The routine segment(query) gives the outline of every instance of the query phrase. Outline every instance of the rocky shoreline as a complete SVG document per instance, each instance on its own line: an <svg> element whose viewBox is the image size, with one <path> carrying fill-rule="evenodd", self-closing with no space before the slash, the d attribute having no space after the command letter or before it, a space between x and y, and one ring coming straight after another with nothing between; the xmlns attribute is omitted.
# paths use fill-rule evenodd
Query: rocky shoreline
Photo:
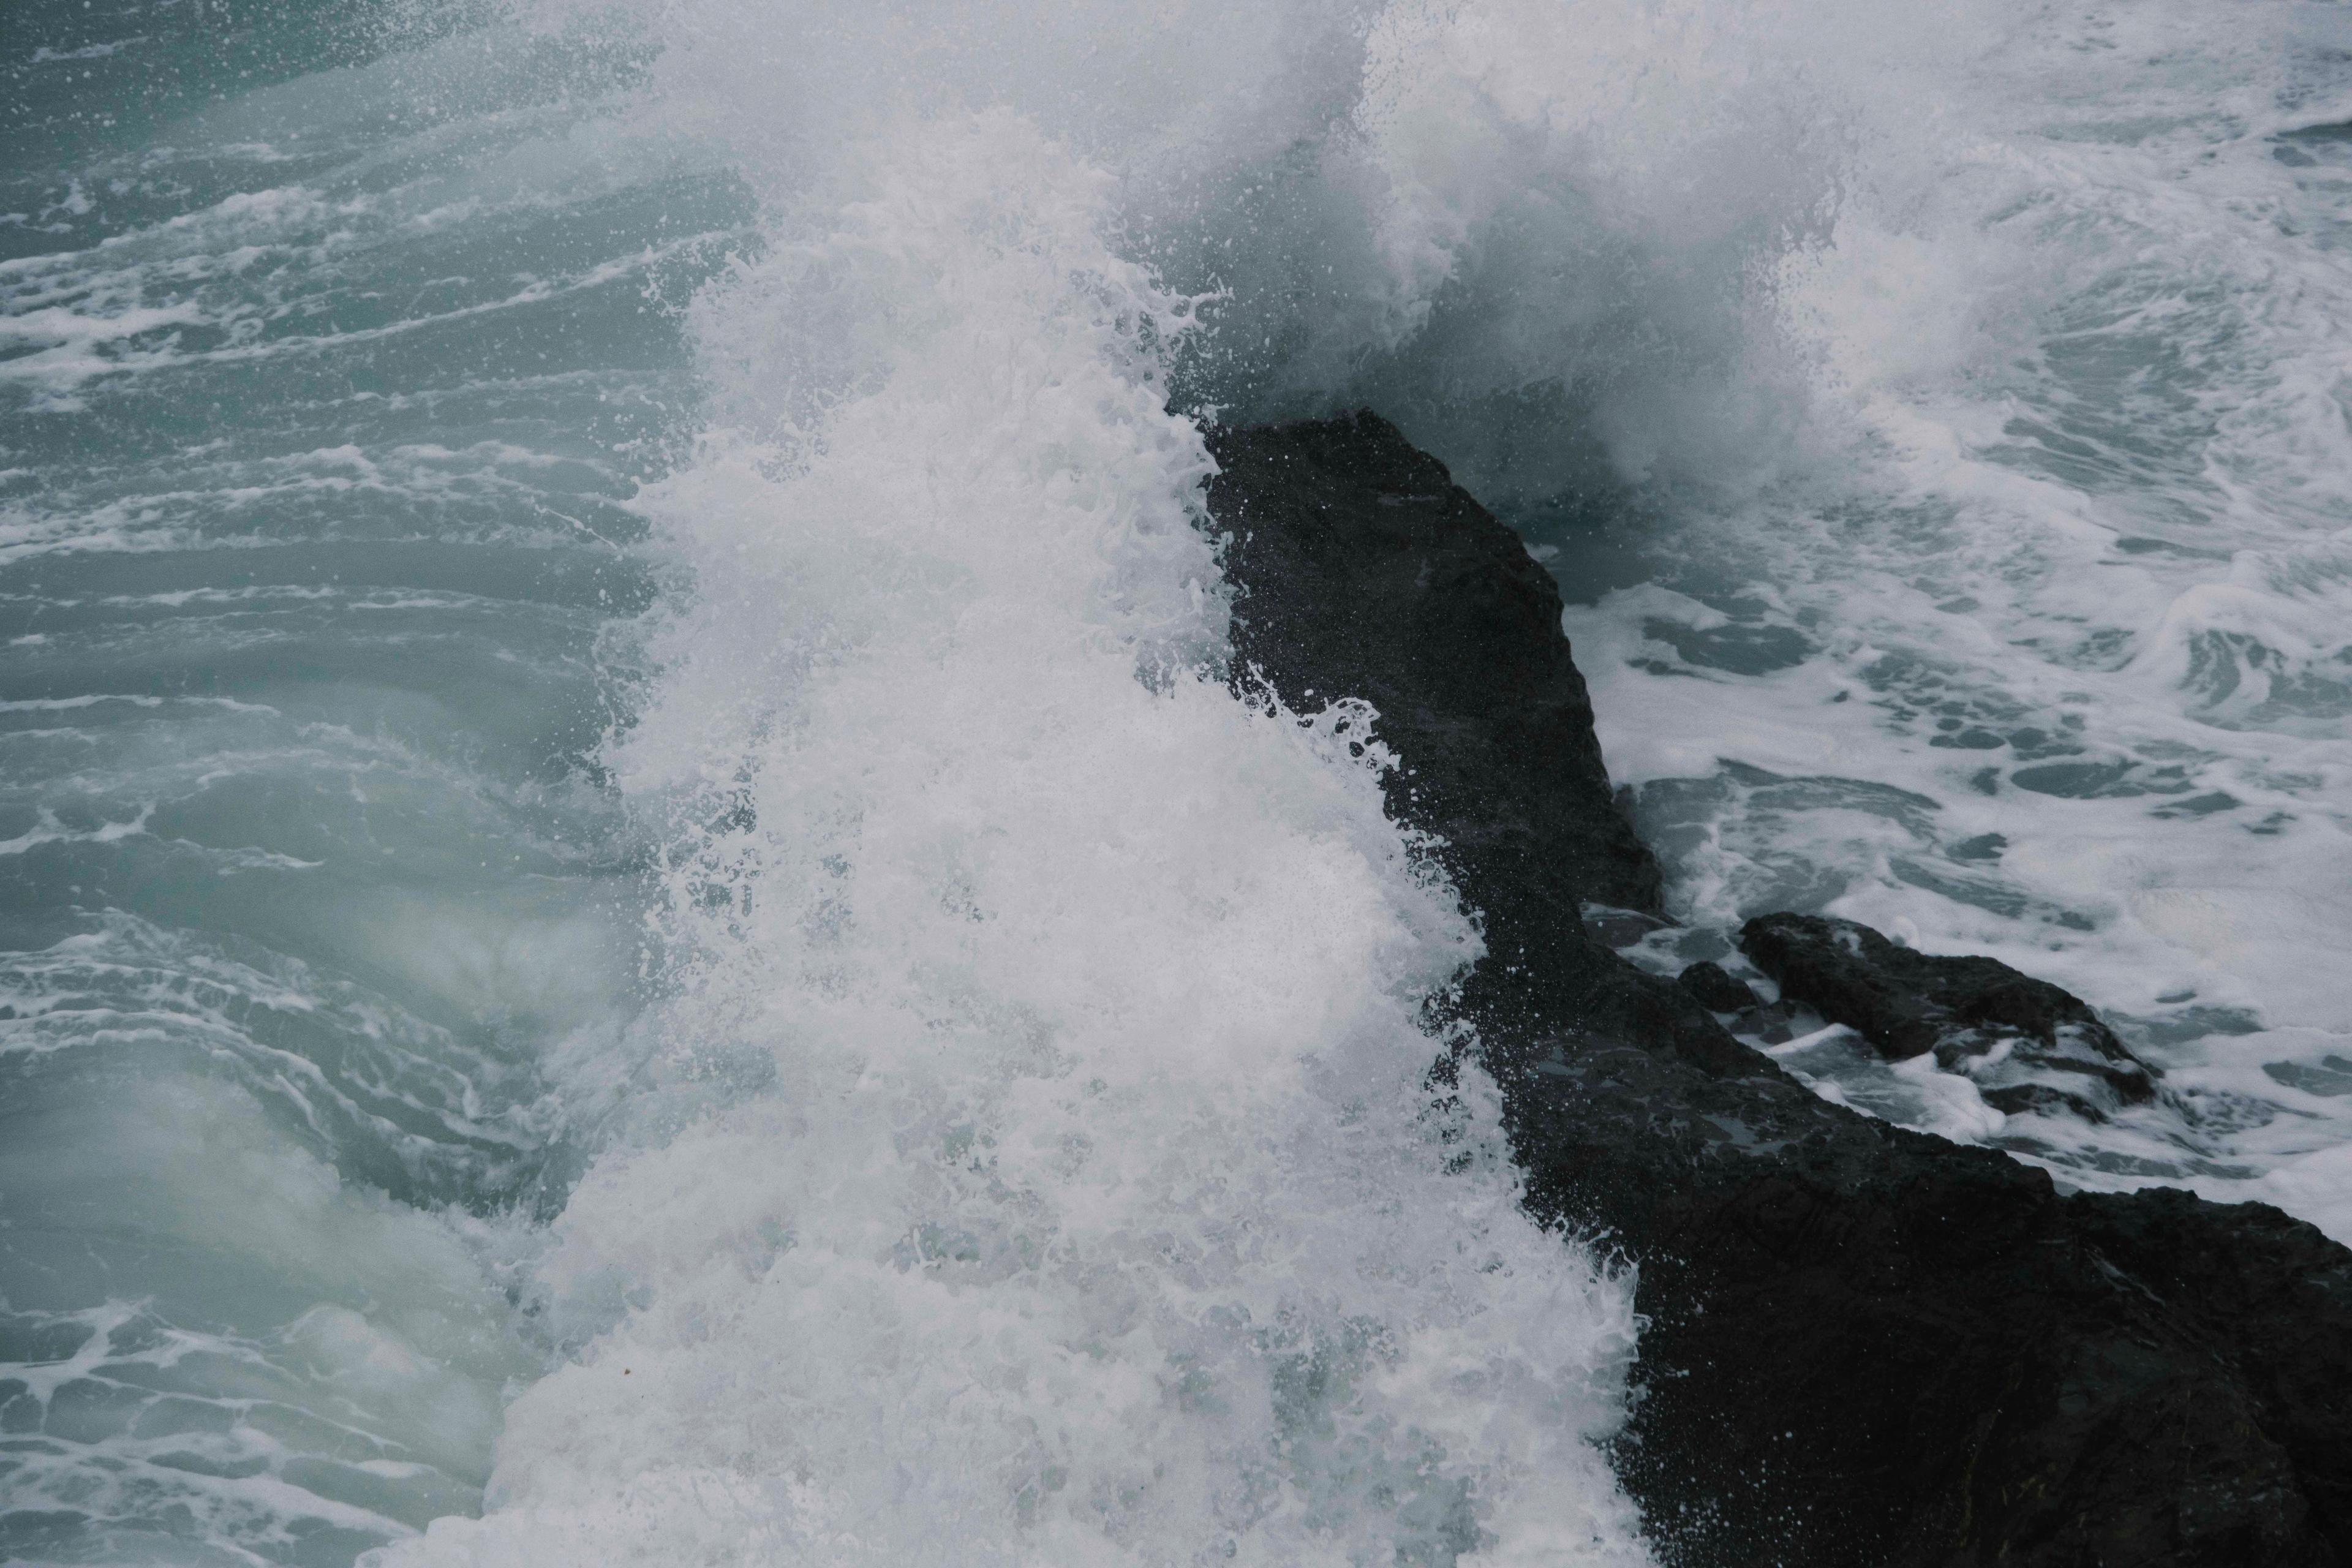
<svg viewBox="0 0 2352 1568"><path fill-rule="evenodd" d="M1214 433L1210 510L1229 536L1236 683L1264 682L1297 709L1362 697L1401 763L1386 785L1394 815L1444 839L1441 858L1485 926L1488 953L1442 1010L1473 1027L1505 1100L1532 1209L1634 1260L1643 1331L1634 1406L1612 1456L1664 1560L1675 1567L2014 1564L2054 1568L2352 1564L2352 1252L2270 1206L2217 1205L2175 1190L2070 1194L2009 1156L1905 1130L1822 1100L1724 1026L1757 1000L1739 979L1709 963L1671 980L1635 968L1585 926L1587 904L1656 913L1660 874L1612 797L1552 580L1507 530L1382 419L1365 415ZM1782 988L1894 1057L2017 1060L2032 1070L1989 1092L2095 1115L2153 1094L2156 1079L2080 999L1990 960L1919 955L1852 922L1766 914L1742 930L1742 951Z"/></svg>

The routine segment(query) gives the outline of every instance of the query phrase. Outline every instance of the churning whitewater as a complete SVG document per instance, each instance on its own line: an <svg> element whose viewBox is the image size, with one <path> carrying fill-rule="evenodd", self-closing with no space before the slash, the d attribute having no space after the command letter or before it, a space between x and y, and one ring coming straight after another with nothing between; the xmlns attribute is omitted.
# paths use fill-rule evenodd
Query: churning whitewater
<svg viewBox="0 0 2352 1568"><path fill-rule="evenodd" d="M1160 5L28 1L0 28L0 1560L66 1563L1646 1563L1644 1529L1606 1462L1641 1325L1606 1252L1534 1225L1475 1056L1441 1093L1432 1007L1481 950L1477 921L1383 802L1355 705L1299 713L1234 695L1204 426L1372 405L1445 462L1559 577L1606 751L1679 920L1631 950L1661 970L1727 954L1738 921L1765 909L1852 915L1934 952L1990 952L2096 1001L2166 1088L2108 1121L1994 1110L1967 1072L1884 1061L1833 1026L1756 1041L1823 1095L2105 1186L2161 1181L2270 1202L2352 1238L2352 25L2330 4L1975 0L1913 16L1845 0L1338 0Z"/></svg>
<svg viewBox="0 0 2352 1568"><path fill-rule="evenodd" d="M1499 1561L1641 1559L1628 1509L1589 1439L1606 1433L1633 1334L1630 1302L1516 1207L1515 1174L1477 1089L1440 1110L1417 1004L1460 965L1472 936L1333 732L1235 700L1218 678L1224 612L1197 500L1208 465L1197 428L1165 410L1160 347L1189 328L1171 297L1097 237L1110 185L1009 114L929 123L854 154L834 225L740 268L699 301L707 341L753 346L726 411L781 440L717 434L645 499L696 590L646 650L659 673L635 724L612 749L617 784L676 827L662 853L667 995L644 1025L658 1038L646 1133L610 1147L574 1193L537 1273L549 1313L584 1347L510 1407L492 1510L391 1561ZM770 344L803 343L834 384L774 395Z"/></svg>

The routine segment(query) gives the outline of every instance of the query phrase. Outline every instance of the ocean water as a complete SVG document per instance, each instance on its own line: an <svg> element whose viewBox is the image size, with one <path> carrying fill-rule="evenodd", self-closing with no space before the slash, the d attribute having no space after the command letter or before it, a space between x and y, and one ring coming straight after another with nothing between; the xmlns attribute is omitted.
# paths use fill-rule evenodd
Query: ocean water
<svg viewBox="0 0 2352 1568"><path fill-rule="evenodd" d="M1740 918L1780 907L1853 915L1927 950L1991 952L2090 998L2166 1076L2158 1101L2107 1121L1994 1112L1964 1073L1887 1068L1829 1027L1759 1042L1827 1095L2106 1186L2163 1180L2277 1204L2352 1240L2352 853L2346 837L2352 695L2352 26L2337 5L1970 1L1921 19L1842 0L1091 5L27 0L0 20L0 1559L35 1563L1646 1563L1640 1520L1602 1462L1639 1328L1616 1267L1525 1220L1487 1085L1433 1101L1419 1004L1476 952L1475 928L1323 715L1250 710L1218 679L1226 600L1201 507L1203 422L1380 407L1514 524L1561 580L1611 765L1668 870L1675 924L1634 951L1660 968L1725 952Z"/></svg>

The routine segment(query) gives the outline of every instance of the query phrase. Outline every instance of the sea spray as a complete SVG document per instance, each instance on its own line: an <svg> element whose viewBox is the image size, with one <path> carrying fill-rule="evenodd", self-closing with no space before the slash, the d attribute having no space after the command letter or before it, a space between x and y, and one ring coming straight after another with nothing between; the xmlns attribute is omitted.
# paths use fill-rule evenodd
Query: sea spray
<svg viewBox="0 0 2352 1568"><path fill-rule="evenodd" d="M788 330L838 379L808 401L782 360L729 388L738 412L792 410L789 444L719 433L643 503L694 590L649 627L647 701L611 756L619 783L669 837L659 932L670 966L657 1075L690 1110L673 1127L649 1103L577 1188L539 1274L547 1313L580 1351L512 1405L484 1520L446 1521L383 1562L1303 1563L1645 1561L1634 1518L1592 1443L1615 1423L1633 1329L1625 1284L1526 1218L1484 1079L1439 1100L1419 1005L1477 950L1451 894L1383 813L1359 707L1302 716L1238 701L1219 677L1224 603L1197 496L1209 464L1196 428L1165 410L1160 364L1190 310L1102 241L1108 182L1009 112L913 123L861 150L845 200L786 230L699 304L697 333L719 354Z"/></svg>
<svg viewBox="0 0 2352 1568"><path fill-rule="evenodd" d="M2163 1104L2101 1125L1990 1113L1960 1081L1906 1082L1834 1047L1782 1058L1884 1115L1996 1140L2084 1184L2186 1180L2350 1230L2352 1065L2336 948L2346 920L2344 253L2352 99L2343 7L2290 0L1947 5L1931 17L1836 0L794 4L145 7L21 0L0 50L15 159L0 174L0 884L7 1138L0 1141L0 1426L42 1451L8 1476L0 1556L236 1557L328 1564L477 1499L501 1399L625 1319L646 1270L578 1263L559 1291L518 1275L597 1149L651 1149L699 1116L743 1114L777 1059L757 1031L685 1027L716 951L676 897L651 939L663 1005L636 1022L642 854L726 902L790 855L719 831L752 731L802 725L810 671L897 624L854 571L836 605L709 618L698 667L636 618L660 567L721 595L759 551L698 563L674 491L655 551L627 499L709 433L694 471L777 486L829 441L833 411L885 385L916 300L810 247L879 190L895 126L1006 110L1111 179L1066 191L1108 248L1201 301L1167 377L1177 405L1244 421L1374 404L1520 530L1562 579L1613 775L1637 792L1692 958L1759 909L1833 907L1937 950L1996 952L2090 998L2168 1078ZM1147 557L1197 546L1157 521L1089 626L1156 683L1214 640L1214 577ZM596 737L637 708L684 771L617 805ZM677 307L730 254L755 258L680 334ZM651 699L625 673L657 648Z"/></svg>

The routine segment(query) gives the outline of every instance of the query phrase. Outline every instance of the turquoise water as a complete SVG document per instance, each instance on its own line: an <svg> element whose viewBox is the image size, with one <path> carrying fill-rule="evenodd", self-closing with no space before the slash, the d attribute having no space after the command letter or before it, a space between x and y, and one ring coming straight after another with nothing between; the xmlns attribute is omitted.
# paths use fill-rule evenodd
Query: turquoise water
<svg viewBox="0 0 2352 1568"><path fill-rule="evenodd" d="M511 1229L562 1205L578 1132L603 1107L542 1070L552 1042L625 1017L639 956L628 904L634 862L588 761L613 713L600 628L649 601L639 523L616 504L664 454L671 410L690 395L677 325L665 314L740 236L745 202L721 174L593 145L602 108L629 65L466 32L437 45L354 10L69 5L11 8L0 324L0 1557L79 1562L333 1562L479 1499L504 1390L539 1363L512 1311Z"/></svg>
<svg viewBox="0 0 2352 1568"><path fill-rule="evenodd" d="M1626 1281L1522 1220L1488 1100L1432 1117L1416 1009L1476 942L1331 731L1243 710L1214 677L1227 612L1200 510L1200 422L1377 404L1518 525L1562 581L1604 740L1687 921L1644 958L1717 956L1742 916L1792 906L1856 915L1931 950L1991 952L2091 997L2168 1076L2158 1104L2105 1125L1990 1111L1963 1074L1893 1073L1834 1029L1771 1047L1825 1094L2106 1185L2162 1179L2273 1202L2352 1236L2352 1013L2337 952L2352 901L2347 339L2352 33L2339 6L1974 3L1919 19L1831 0L1156 6L38 3L0 17L0 1550L32 1563L1386 1563L1647 1561L1639 1521L1599 1460L1635 1333Z"/></svg>

